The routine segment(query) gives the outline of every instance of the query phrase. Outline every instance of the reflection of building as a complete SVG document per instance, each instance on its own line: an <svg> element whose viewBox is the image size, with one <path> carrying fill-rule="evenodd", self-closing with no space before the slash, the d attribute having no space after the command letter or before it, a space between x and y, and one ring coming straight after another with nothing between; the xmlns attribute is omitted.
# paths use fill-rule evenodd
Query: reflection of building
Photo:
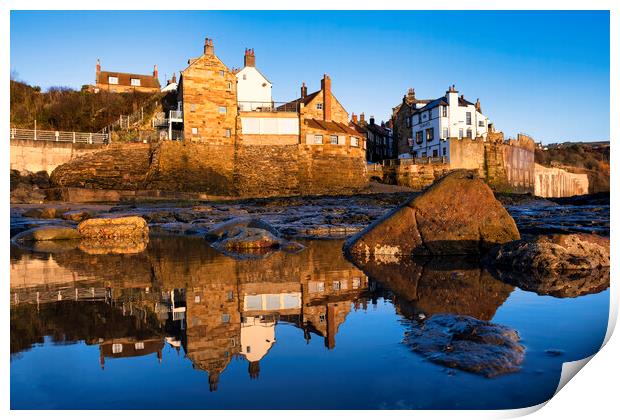
<svg viewBox="0 0 620 420"><path fill-rule="evenodd" d="M100 342L99 346L100 354L100 364L102 368L104 368L105 362L105 358L120 358L137 357L155 353L160 363L162 359L162 351L164 344L162 337L158 337L147 339L138 339L130 337L128 338L117 338Z"/></svg>

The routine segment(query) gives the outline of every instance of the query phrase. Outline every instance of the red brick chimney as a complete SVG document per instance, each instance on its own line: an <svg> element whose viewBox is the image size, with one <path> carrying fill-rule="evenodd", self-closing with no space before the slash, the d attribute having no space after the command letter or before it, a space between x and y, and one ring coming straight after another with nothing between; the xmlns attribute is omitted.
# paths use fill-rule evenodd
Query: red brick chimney
<svg viewBox="0 0 620 420"><path fill-rule="evenodd" d="M244 66L247 67L255 67L255 58L254 51L255 50L246 48L245 51L244 62Z"/></svg>
<svg viewBox="0 0 620 420"><path fill-rule="evenodd" d="M301 95L300 95L302 99L306 97L307 95L307 85L306 87L305 82L302 82L301 91Z"/></svg>
<svg viewBox="0 0 620 420"><path fill-rule="evenodd" d="M358 122L358 118L356 114L354 113L352 113L351 119L352 117L352 122L356 123Z"/></svg>
<svg viewBox="0 0 620 420"><path fill-rule="evenodd" d="M98 57L96 64L96 71L97 73L101 72L101 67L99 58Z"/></svg>
<svg viewBox="0 0 620 420"><path fill-rule="evenodd" d="M209 38L205 38L204 50L204 54L207 55L213 55L214 53L214 49L213 40Z"/></svg>
<svg viewBox="0 0 620 420"><path fill-rule="evenodd" d="M157 65L154 65L153 73L153 77L156 78L158 78L158 69Z"/></svg>
<svg viewBox="0 0 620 420"><path fill-rule="evenodd" d="M96 75L95 82L96 84L99 83L99 76L101 71L101 67L99 58L98 57L96 64Z"/></svg>
<svg viewBox="0 0 620 420"><path fill-rule="evenodd" d="M323 92L323 120L327 121L331 121L331 103L332 99L331 90L331 80L327 74L324 74L324 78L321 81L321 88Z"/></svg>

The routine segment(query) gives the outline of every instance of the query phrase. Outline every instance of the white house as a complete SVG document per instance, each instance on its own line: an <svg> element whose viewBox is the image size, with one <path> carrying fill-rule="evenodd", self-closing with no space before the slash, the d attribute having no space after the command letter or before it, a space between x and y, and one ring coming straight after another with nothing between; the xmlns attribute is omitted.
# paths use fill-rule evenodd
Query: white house
<svg viewBox="0 0 620 420"><path fill-rule="evenodd" d="M443 97L434 100L412 113L411 120L411 153L414 158L435 157L442 157L449 161L450 146L448 142L466 139L474 139L486 142L487 133L489 128L489 120L481 111L480 102L472 103L466 100L463 95L459 96L453 84Z"/></svg>
<svg viewBox="0 0 620 420"><path fill-rule="evenodd" d="M271 110L273 106L272 93L272 83L255 67L255 55L253 49L246 49L244 59L244 67L236 73L237 83L237 100L240 111Z"/></svg>

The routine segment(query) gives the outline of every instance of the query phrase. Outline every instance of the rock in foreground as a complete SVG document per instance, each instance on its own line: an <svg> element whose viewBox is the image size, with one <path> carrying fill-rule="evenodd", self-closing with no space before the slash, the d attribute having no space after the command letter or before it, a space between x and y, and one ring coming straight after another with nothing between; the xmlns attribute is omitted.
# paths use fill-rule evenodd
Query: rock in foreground
<svg viewBox="0 0 620 420"><path fill-rule="evenodd" d="M482 254L495 245L520 239L515 222L482 179L470 171L457 170L438 180L421 194L411 199L348 240L345 245L345 252L359 256L382 255L455 255Z"/></svg>
<svg viewBox="0 0 620 420"><path fill-rule="evenodd" d="M94 218L83 221L78 225L78 231L84 238L99 239L145 238L148 238L149 229L147 223L144 218L135 216L127 216L129 217L107 218Z"/></svg>
<svg viewBox="0 0 620 420"><path fill-rule="evenodd" d="M557 273L568 271L587 271L603 267L610 267L610 242L608 238L587 234L556 234L538 236L531 240L521 240L505 244L497 248L491 258L496 265L522 272Z"/></svg>
<svg viewBox="0 0 620 420"><path fill-rule="evenodd" d="M17 242L53 241L64 240L70 240L79 239L81 236L77 230L73 228L65 226L42 226L30 229L20 233L13 237L13 240Z"/></svg>
<svg viewBox="0 0 620 420"><path fill-rule="evenodd" d="M471 317L443 314L435 315L420 323L414 323L404 340L413 350L431 361L445 366L491 377L518 371L523 360L525 348L518 343L519 339L518 333L513 329L500 325L478 320Z"/></svg>
<svg viewBox="0 0 620 420"><path fill-rule="evenodd" d="M281 250L289 252L295 252L303 249L303 246L295 242L291 242L279 237L277 229L265 222L257 218L236 218L216 226L207 233L206 239L212 242L214 248L224 252L230 252L243 257L243 254L258 255L268 253L274 250Z"/></svg>

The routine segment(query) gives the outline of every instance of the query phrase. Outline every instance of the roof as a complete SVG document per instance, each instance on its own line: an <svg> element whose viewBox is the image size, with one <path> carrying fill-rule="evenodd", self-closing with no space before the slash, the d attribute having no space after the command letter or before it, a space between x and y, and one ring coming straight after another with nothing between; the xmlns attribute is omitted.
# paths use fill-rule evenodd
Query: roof
<svg viewBox="0 0 620 420"><path fill-rule="evenodd" d="M141 79L140 87L155 88L160 88L160 84L158 78L152 75L144 75L132 73L127 73L108 71L101 71L98 75L97 83L103 84L107 84L108 80L110 76L118 78L118 85L131 86L131 79Z"/></svg>
<svg viewBox="0 0 620 420"><path fill-rule="evenodd" d="M346 134L353 135L359 135L359 132L342 123L337 122L333 121L328 121L313 119L305 119L304 122L309 128L313 128L333 132Z"/></svg>
<svg viewBox="0 0 620 420"><path fill-rule="evenodd" d="M351 121L349 124L350 128L354 129L356 131L361 134L366 134L367 132L367 130L365 126L361 124Z"/></svg>
<svg viewBox="0 0 620 420"><path fill-rule="evenodd" d="M367 126L366 124L366 129L380 136L387 137L391 136L390 135L389 131L385 128L380 125L374 124L368 124Z"/></svg>
<svg viewBox="0 0 620 420"><path fill-rule="evenodd" d="M441 105L449 106L448 105L447 99L446 95L441 97L427 103L424 107L414 110L414 114L429 110ZM459 106L465 107L471 105L475 105L462 97L458 97L458 102Z"/></svg>
<svg viewBox="0 0 620 420"><path fill-rule="evenodd" d="M281 107L283 109L287 109L292 108L290 107L294 105L296 106L300 103L304 103L302 104L306 105L314 99L321 91L321 90L309 94L302 98L302 97L296 99L292 101L278 107L277 106L278 111Z"/></svg>

